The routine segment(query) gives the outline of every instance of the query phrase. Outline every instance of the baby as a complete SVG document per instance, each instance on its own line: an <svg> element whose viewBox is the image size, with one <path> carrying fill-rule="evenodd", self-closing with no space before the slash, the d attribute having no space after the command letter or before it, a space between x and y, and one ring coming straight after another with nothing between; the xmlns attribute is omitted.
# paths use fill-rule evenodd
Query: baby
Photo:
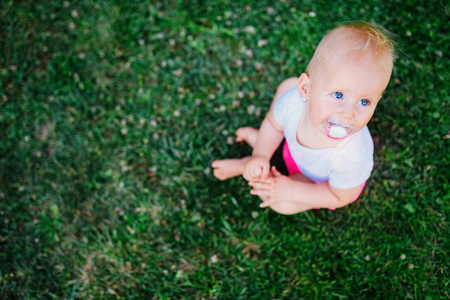
<svg viewBox="0 0 450 300"><path fill-rule="evenodd" d="M284 81L279 85L270 109L259 130L247 127L237 129L237 142L246 141L253 149L252 157L213 161L214 174L220 181L242 174L252 188L251 194L259 196L262 200L261 207L270 207L281 214L292 214L315 208L326 208L333 209L347 205L357 199L371 173L373 166L373 143L367 125L388 84L393 67L394 47L385 29L372 23L356 22L339 26L326 35L319 44L305 72L299 78L291 78ZM270 167L269 160L284 138L285 142L283 149L283 157L290 176L283 176L274 166Z"/></svg>

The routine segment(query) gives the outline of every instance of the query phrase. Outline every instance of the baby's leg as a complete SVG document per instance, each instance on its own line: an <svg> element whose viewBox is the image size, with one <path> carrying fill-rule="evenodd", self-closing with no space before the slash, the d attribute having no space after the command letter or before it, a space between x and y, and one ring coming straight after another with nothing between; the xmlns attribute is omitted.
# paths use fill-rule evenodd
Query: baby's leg
<svg viewBox="0 0 450 300"><path fill-rule="evenodd" d="M251 157L246 157L239 159L232 159L218 160L213 162L211 166L214 168L214 176L221 180L225 180L229 178L237 176L242 175L246 164ZM256 141L258 136L258 130L254 128L248 127L242 127L237 130L236 135L237 135L236 140L238 142L246 141L252 148L256 145ZM298 78L293 77L285 80L279 85L276 92L272 102L271 106L273 106L276 99L288 90L298 85Z"/></svg>
<svg viewBox="0 0 450 300"><path fill-rule="evenodd" d="M309 210L313 208L309 205L292 202L279 202L271 205L270 204L270 208L276 212L284 215L288 215L295 214Z"/></svg>
<svg viewBox="0 0 450 300"><path fill-rule="evenodd" d="M214 176L220 180L226 180L226 179L242 175L246 164L250 159L252 157L248 156L240 159L227 159L214 161L211 165L214 169Z"/></svg>
<svg viewBox="0 0 450 300"><path fill-rule="evenodd" d="M214 161L211 166L214 168L214 176L220 180L225 180L229 178L242 175L246 164L251 157L250 156L239 159L227 159ZM256 142L258 131L257 129L249 127L244 127L238 129L236 133L236 141L241 142L245 141L253 148Z"/></svg>

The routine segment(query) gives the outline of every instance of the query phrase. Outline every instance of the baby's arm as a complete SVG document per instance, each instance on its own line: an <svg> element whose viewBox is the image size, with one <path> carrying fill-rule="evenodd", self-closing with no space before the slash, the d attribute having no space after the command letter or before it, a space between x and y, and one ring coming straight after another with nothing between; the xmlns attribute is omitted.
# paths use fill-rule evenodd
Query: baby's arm
<svg viewBox="0 0 450 300"><path fill-rule="evenodd" d="M281 142L283 138L283 128L274 120L272 109L271 109L262 123L255 146L253 150L252 157L246 165L243 175L246 180L251 181L267 180L270 170L270 159Z"/></svg>
<svg viewBox="0 0 450 300"><path fill-rule="evenodd" d="M263 207L269 206L276 211L285 214L290 214L299 212L317 207L326 208L333 208L342 207L352 202L361 190L362 185L349 189L338 189L333 187L327 183L315 183L295 180L289 177L280 174L273 166L272 171L273 176L264 182L249 182L253 188L251 192L254 195L258 195L263 201L260 206Z"/></svg>

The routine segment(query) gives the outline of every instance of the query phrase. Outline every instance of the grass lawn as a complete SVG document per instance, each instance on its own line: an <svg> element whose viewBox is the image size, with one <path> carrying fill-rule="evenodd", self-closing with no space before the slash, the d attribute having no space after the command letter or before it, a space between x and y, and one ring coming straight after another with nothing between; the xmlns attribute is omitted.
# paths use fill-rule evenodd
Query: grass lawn
<svg viewBox="0 0 450 300"><path fill-rule="evenodd" d="M449 31L450 5L445 1L323 1L182 1L5 1L0 2L0 298L6 298L217 299L367 299L450 299L450 208ZM268 109L276 87L285 78L299 75L305 68L319 40L329 30L342 22L356 19L377 22L396 34L399 51L394 74L369 127L375 142L375 168L359 201L335 211L315 210L291 216L278 215L269 209L261 209L243 177L221 182L214 178L209 165L214 159L250 155L249 146L233 143L235 129L243 125L258 127Z"/></svg>

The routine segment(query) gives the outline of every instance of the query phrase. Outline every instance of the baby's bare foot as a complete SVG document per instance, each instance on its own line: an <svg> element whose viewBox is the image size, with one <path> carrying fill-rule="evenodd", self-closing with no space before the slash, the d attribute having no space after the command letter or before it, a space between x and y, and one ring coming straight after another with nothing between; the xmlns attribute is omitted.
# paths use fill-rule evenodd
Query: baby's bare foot
<svg viewBox="0 0 450 300"><path fill-rule="evenodd" d="M241 127L243 128L239 128L236 132L236 141L238 142L242 142L244 141L248 143L252 148L255 146L258 134L258 130L254 128L250 127Z"/></svg>
<svg viewBox="0 0 450 300"><path fill-rule="evenodd" d="M224 180L241 175L244 171L245 165L250 158L251 157L245 157L240 159L227 159L214 161L211 165L214 169L214 176L220 180Z"/></svg>

